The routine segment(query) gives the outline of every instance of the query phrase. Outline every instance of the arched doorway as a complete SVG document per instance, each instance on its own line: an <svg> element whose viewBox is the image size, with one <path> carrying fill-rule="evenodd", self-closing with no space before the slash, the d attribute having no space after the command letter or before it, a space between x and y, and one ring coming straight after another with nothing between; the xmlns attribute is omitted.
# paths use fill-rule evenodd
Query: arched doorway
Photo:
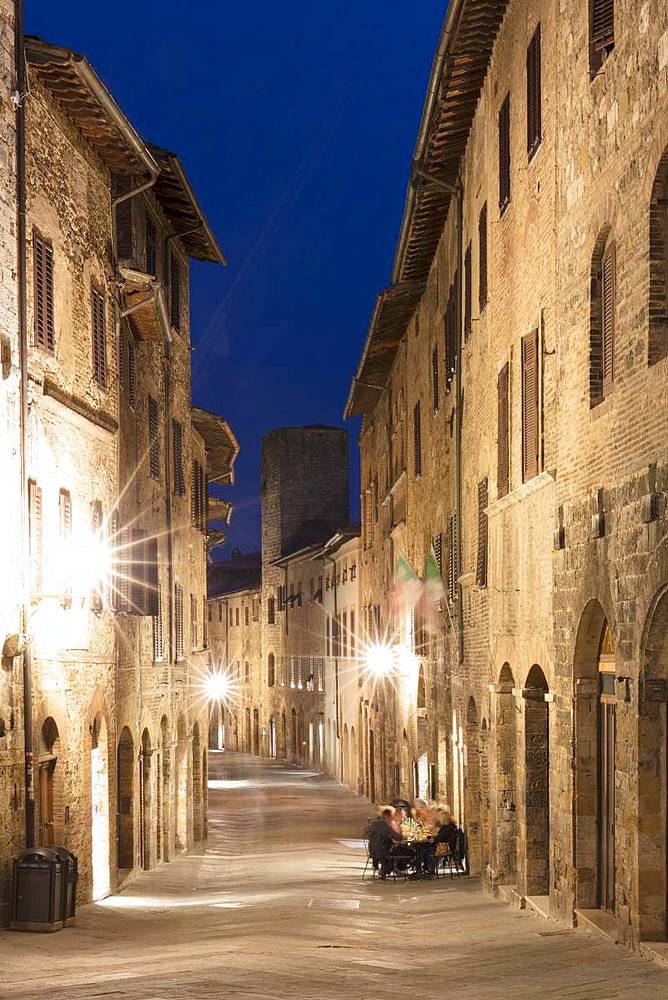
<svg viewBox="0 0 668 1000"><path fill-rule="evenodd" d="M94 720L91 730L91 798L92 870L93 900L99 900L110 893L110 827L108 741L106 722L100 713Z"/></svg>
<svg viewBox="0 0 668 1000"><path fill-rule="evenodd" d="M175 845L177 850L186 850L189 843L188 831L189 825L188 821L189 761L189 750L186 724L183 715L178 718L177 733L176 759L175 832Z"/></svg>
<svg viewBox="0 0 668 1000"><path fill-rule="evenodd" d="M269 728L268 732L269 744L269 754L270 758L276 758L277 754L277 746L276 723L272 714L269 721Z"/></svg>
<svg viewBox="0 0 668 1000"><path fill-rule="evenodd" d="M350 730L350 743L349 774L349 782L351 789L358 794L358 784L357 763L358 759L357 742L355 727L353 725Z"/></svg>
<svg viewBox="0 0 668 1000"><path fill-rule="evenodd" d="M245 728L244 749L249 755L252 751L251 728L251 719L250 708L245 708Z"/></svg>
<svg viewBox="0 0 668 1000"><path fill-rule="evenodd" d="M297 729L297 718L296 711L293 707L291 711L291 754L293 758L297 755L298 736Z"/></svg>
<svg viewBox="0 0 668 1000"><path fill-rule="evenodd" d="M306 749L306 739L304 713L301 704L298 709L297 720L298 746L297 752L299 759L304 760Z"/></svg>
<svg viewBox="0 0 668 1000"><path fill-rule="evenodd" d="M487 720L483 718L480 731L480 812L481 872L485 872L491 860L490 813L490 787L489 764L489 731Z"/></svg>
<svg viewBox="0 0 668 1000"><path fill-rule="evenodd" d="M593 599L584 610L577 633L574 661L576 753L575 784L575 863L577 870L576 905L581 908L600 908L614 913L615 902L616 863L614 830L615 822L616 695L615 684L615 656L612 636L603 608Z"/></svg>
<svg viewBox="0 0 668 1000"><path fill-rule="evenodd" d="M253 740L252 751L254 755L259 756L260 754L260 742L259 719L259 713L258 709L253 709Z"/></svg>
<svg viewBox="0 0 668 1000"><path fill-rule="evenodd" d="M140 774L141 781L140 790L140 818L141 847L142 867L148 871L153 865L152 834L153 830L152 809L152 751L149 731L146 727L142 732L141 743L141 751Z"/></svg>
<svg viewBox="0 0 668 1000"><path fill-rule="evenodd" d="M516 880L517 870L517 713L514 693L515 681L509 664L505 663L501 670L495 692L495 781L496 803L496 873L500 884L511 884Z"/></svg>
<svg viewBox="0 0 668 1000"><path fill-rule="evenodd" d="M464 811L466 818L466 832L468 841L469 863L471 874L477 874L480 870L481 851L480 834L480 774L478 736L478 714L474 699L470 697L467 705L466 726L466 754L462 761L462 768L464 775Z"/></svg>
<svg viewBox="0 0 668 1000"><path fill-rule="evenodd" d="M201 746L199 724L195 722L193 727L192 742L192 799L193 821L193 841L198 844L203 838L203 811L202 778Z"/></svg>
<svg viewBox="0 0 668 1000"><path fill-rule="evenodd" d="M170 782L171 750L169 732L169 723L167 717L163 716L161 720L160 731L161 757L161 768L158 776L161 808L158 816L159 856L164 861L168 861L171 855L170 822L170 807L171 803Z"/></svg>
<svg viewBox="0 0 668 1000"><path fill-rule="evenodd" d="M549 822L549 706L545 698L548 691L548 684L540 665L534 664L529 671L524 688L525 743L524 754L524 799L522 812L524 851L524 871L523 888L526 895L537 896L549 896L550 827Z"/></svg>
<svg viewBox="0 0 668 1000"><path fill-rule="evenodd" d="M286 759L288 754L287 743L287 719L285 710L283 710L281 714L281 756Z"/></svg>
<svg viewBox="0 0 668 1000"><path fill-rule="evenodd" d="M349 736L347 724L344 724L343 735L343 783L350 786L350 772L349 749Z"/></svg>
<svg viewBox="0 0 668 1000"><path fill-rule="evenodd" d="M654 600L647 619L641 656L641 686L638 758L638 810L639 832L638 848L639 914L639 938L644 941L665 940L668 936L668 780L666 771L668 758L668 589L664 589Z"/></svg>
<svg viewBox="0 0 668 1000"><path fill-rule="evenodd" d="M127 726L122 729L119 740L117 754L117 781L118 827L117 863L119 869L123 871L132 870L135 864L134 847L134 744L131 730Z"/></svg>
<svg viewBox="0 0 668 1000"><path fill-rule="evenodd" d="M463 729L456 710L453 710L452 721L452 754L453 776L453 807L455 819L464 830L467 826L468 818L466 810L464 764L465 755Z"/></svg>
<svg viewBox="0 0 668 1000"><path fill-rule="evenodd" d="M51 716L44 721L40 734L38 769L39 801L39 846L49 847L63 841L64 825L64 788L63 777L64 763L61 757L60 735L55 721Z"/></svg>

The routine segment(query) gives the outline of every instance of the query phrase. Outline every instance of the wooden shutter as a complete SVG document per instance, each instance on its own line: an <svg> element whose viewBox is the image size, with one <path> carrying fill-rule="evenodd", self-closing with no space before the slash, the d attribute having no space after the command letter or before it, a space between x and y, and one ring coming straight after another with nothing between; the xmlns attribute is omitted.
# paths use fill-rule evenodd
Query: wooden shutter
<svg viewBox="0 0 668 1000"><path fill-rule="evenodd" d="M170 275L171 305L171 324L175 330L181 331L181 265L179 259L173 252L171 256Z"/></svg>
<svg viewBox="0 0 668 1000"><path fill-rule="evenodd" d="M438 348L436 345L432 352L432 385L433 407L434 412L438 412L440 399L439 398L440 393L439 376L439 367Z"/></svg>
<svg viewBox="0 0 668 1000"><path fill-rule="evenodd" d="M159 464L160 460L159 451L159 423L158 404L155 398L149 396L149 461L150 475L154 480L159 480L160 476L160 471Z"/></svg>
<svg viewBox="0 0 668 1000"><path fill-rule="evenodd" d="M542 123L541 118L541 30L539 22L537 26L528 48L526 61L527 83L527 150L530 159L541 144Z"/></svg>
<svg viewBox="0 0 668 1000"><path fill-rule="evenodd" d="M183 590L178 584L175 587L175 657L178 662L184 659L184 619Z"/></svg>
<svg viewBox="0 0 668 1000"><path fill-rule="evenodd" d="M172 423L173 453L174 481L174 494L181 495L185 494L185 480L183 466L183 431L181 423L173 418Z"/></svg>
<svg viewBox="0 0 668 1000"><path fill-rule="evenodd" d="M34 330L35 344L52 353L55 345L53 272L54 266L53 250L51 241L44 238L38 231L34 229L33 234L34 281Z"/></svg>
<svg viewBox="0 0 668 1000"><path fill-rule="evenodd" d="M457 559L458 545L457 532L458 528L456 514L454 513L450 515L448 527L448 597L451 602L455 601L457 594L457 586L458 574Z"/></svg>
<svg viewBox="0 0 668 1000"><path fill-rule="evenodd" d="M42 513L43 508L42 499L42 488L33 480L29 480L29 499L30 549L32 576L32 595L40 594L42 587L43 524Z"/></svg>
<svg viewBox="0 0 668 1000"><path fill-rule="evenodd" d="M421 434L420 411L420 401L415 403L413 415L414 443L414 473L416 479L421 476Z"/></svg>
<svg viewBox="0 0 668 1000"><path fill-rule="evenodd" d="M163 640L163 619L162 596L161 587L158 585L157 596L157 609L156 613L153 617L153 658L155 662L159 662L163 660L164 651Z"/></svg>
<svg viewBox="0 0 668 1000"><path fill-rule="evenodd" d="M500 211L502 214L510 201L511 191L510 160L510 93L507 93L499 112L499 204Z"/></svg>
<svg viewBox="0 0 668 1000"><path fill-rule="evenodd" d="M133 336L129 334L128 340L127 375L127 389L129 406L134 407L136 402L137 375L136 364L136 347Z"/></svg>
<svg viewBox="0 0 668 1000"><path fill-rule="evenodd" d="M485 203L480 211L478 232L479 238L479 310L482 312L486 306L488 294L488 249L487 226L487 203Z"/></svg>
<svg viewBox="0 0 668 1000"><path fill-rule="evenodd" d="M191 494L191 521L194 528L199 528L199 475L198 471L199 463L193 458L192 465Z"/></svg>
<svg viewBox="0 0 668 1000"><path fill-rule="evenodd" d="M147 212L145 220L146 230L145 265L147 274L157 278L157 232L155 223L151 214Z"/></svg>
<svg viewBox="0 0 668 1000"><path fill-rule="evenodd" d="M91 531L94 539L99 543L104 541L103 537L103 515L102 504L98 499L91 503ZM95 580L93 584L89 597L90 609L97 611L102 610L103 604L103 598L107 582L106 580Z"/></svg>
<svg viewBox="0 0 668 1000"><path fill-rule="evenodd" d="M591 29L592 47L597 51L606 50L612 48L614 44L614 0L591 0Z"/></svg>
<svg viewBox="0 0 668 1000"><path fill-rule="evenodd" d="M440 573L442 574L442 534L439 533L433 537L432 544L437 565Z"/></svg>
<svg viewBox="0 0 668 1000"><path fill-rule="evenodd" d="M472 250L470 241L465 251L464 266L464 336L467 341L470 338L472 330Z"/></svg>
<svg viewBox="0 0 668 1000"><path fill-rule="evenodd" d="M107 368L105 322L105 306L103 294L98 288L92 286L91 293L92 350L93 375L96 382L101 388L105 389L107 385Z"/></svg>
<svg viewBox="0 0 668 1000"><path fill-rule="evenodd" d="M523 457L523 481L527 481L537 475L539 470L539 410L538 387L539 367L538 344L538 329L522 338L522 435Z"/></svg>
<svg viewBox="0 0 668 1000"><path fill-rule="evenodd" d="M200 464L199 470L200 484L199 488L200 494L200 530L205 536L208 532L208 521L209 499L207 485L207 479L205 467Z"/></svg>
<svg viewBox="0 0 668 1000"><path fill-rule="evenodd" d="M197 599L196 595L192 594L190 596L190 627L191 649L197 649L198 633L197 610Z"/></svg>
<svg viewBox="0 0 668 1000"><path fill-rule="evenodd" d="M132 199L127 199L116 206L117 251L119 260L129 260L133 258L132 206ZM126 192L129 187L125 186Z"/></svg>
<svg viewBox="0 0 668 1000"><path fill-rule="evenodd" d="M497 384L497 395L498 399L497 408L498 417L497 422L497 493L499 498L505 496L509 490L510 457L509 446L509 366L507 362L499 372Z"/></svg>
<svg viewBox="0 0 668 1000"><path fill-rule="evenodd" d="M476 585L483 587L487 586L488 548L488 521L486 511L488 504L488 479L486 477L478 483L478 541L476 575Z"/></svg>
<svg viewBox="0 0 668 1000"><path fill-rule="evenodd" d="M606 249L602 260L601 277L601 314L603 395L611 388L614 380L615 326L616 274L616 257L615 244L611 243Z"/></svg>

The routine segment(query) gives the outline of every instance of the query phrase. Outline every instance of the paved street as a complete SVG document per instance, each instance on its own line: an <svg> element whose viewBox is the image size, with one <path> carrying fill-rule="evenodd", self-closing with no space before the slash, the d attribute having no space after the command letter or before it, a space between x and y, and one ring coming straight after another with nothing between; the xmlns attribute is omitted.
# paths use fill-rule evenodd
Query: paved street
<svg viewBox="0 0 668 1000"><path fill-rule="evenodd" d="M473 880L401 884L360 882L362 852L355 844L368 812L364 804L329 780L315 774L225 754L212 754L209 847L140 877L121 895L81 910L76 926L53 935L0 933L1 996L16 998L112 997L157 1000L224 997L376 1000L412 988L425 1000L443 994L461 1000L525 997L645 1000L668 996L668 971L595 937L562 928L484 897Z"/></svg>

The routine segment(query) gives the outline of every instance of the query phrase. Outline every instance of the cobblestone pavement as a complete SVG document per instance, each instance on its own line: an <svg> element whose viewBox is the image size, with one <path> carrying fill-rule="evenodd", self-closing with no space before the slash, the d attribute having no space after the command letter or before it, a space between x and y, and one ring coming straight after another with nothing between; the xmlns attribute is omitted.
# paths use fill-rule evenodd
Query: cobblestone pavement
<svg viewBox="0 0 668 1000"><path fill-rule="evenodd" d="M361 850L355 845L369 808L338 785L315 774L229 754L212 754L210 797L210 835L206 851L194 853L140 877L120 895L81 910L75 926L52 935L0 933L0 998L131 998L135 1000L204 1000L233 997L312 1000L375 1000L410 990L425 1000L444 994L456 1000L489 1000L533 997L578 1000L649 1000L668 997L668 970L596 937L562 927L483 896L472 878L422 883L361 882Z"/></svg>

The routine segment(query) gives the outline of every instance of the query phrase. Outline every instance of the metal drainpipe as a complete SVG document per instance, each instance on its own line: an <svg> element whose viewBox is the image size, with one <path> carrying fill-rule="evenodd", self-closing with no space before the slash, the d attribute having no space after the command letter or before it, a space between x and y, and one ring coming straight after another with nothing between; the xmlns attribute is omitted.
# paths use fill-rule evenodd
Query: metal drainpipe
<svg viewBox="0 0 668 1000"><path fill-rule="evenodd" d="M339 643L334 644L333 630L333 626L330 630L330 640L332 643L332 648L335 653L334 657L335 671L335 693L336 715L336 736L339 741L339 762L340 780L343 781L343 769L342 742L340 738L340 699L339 676L339 659L338 655ZM338 598L336 564L336 559L326 554L322 555L323 560L332 564L334 568L333 585L334 611L334 621L338 621ZM338 637L338 623L337 625L337 639Z"/></svg>
<svg viewBox="0 0 668 1000"><path fill-rule="evenodd" d="M21 490L22 558L23 572L21 610L21 631L27 635L31 600L31 567L29 542L30 526L28 476L28 428L29 414L28 391L28 349L26 271L26 190L25 167L25 99L27 95L27 76L24 45L24 0L17 0L15 11L15 67L16 87L15 114L16 142L17 250L17 295L20 383L19 433ZM22 665L24 735L25 831L26 848L35 846L33 746L32 685L32 654L29 642L23 651Z"/></svg>

